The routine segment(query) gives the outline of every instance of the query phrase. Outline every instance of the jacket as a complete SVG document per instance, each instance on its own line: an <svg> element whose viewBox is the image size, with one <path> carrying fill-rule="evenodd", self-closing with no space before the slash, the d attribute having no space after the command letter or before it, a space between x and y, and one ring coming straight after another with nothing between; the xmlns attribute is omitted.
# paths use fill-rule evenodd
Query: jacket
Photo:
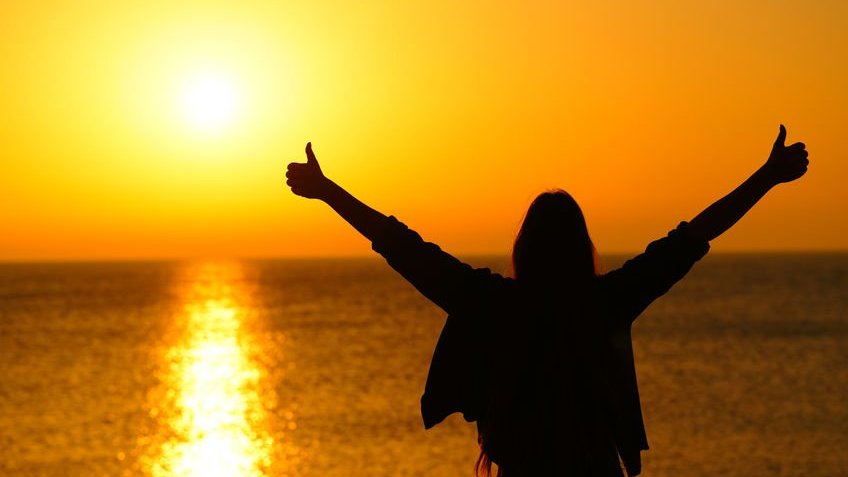
<svg viewBox="0 0 848 477"><path fill-rule="evenodd" d="M429 429L453 413L460 412L468 422L479 421L485 412L491 375L486 341L492 320L510 320L503 312L510 309L510 302L520 295L516 281L485 268L474 268L443 251L435 244L424 241L420 236L391 215L372 241L372 249L382 255L388 263L426 297L447 312L448 316L435 348L421 402L421 410L425 428ZM606 320L611 356L609 400L614 404L613 431L617 451L629 475L638 475L641 470L640 451L648 449L636 376L631 335L631 324L653 301L665 293L693 267L709 250L708 242L687 234L687 222L682 222L666 236L649 244L643 253L627 261L619 268L597 277L596 287L599 318Z"/></svg>

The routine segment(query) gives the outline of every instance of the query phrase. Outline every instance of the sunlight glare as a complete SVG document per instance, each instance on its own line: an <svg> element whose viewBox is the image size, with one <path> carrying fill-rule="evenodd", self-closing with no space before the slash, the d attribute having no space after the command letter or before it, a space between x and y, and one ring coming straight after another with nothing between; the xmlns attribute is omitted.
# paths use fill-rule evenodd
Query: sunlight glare
<svg viewBox="0 0 848 477"><path fill-rule="evenodd" d="M235 82L230 78L223 74L215 72L206 72L189 78L182 86L181 95L181 104L184 116L190 125L202 131L219 131L233 122L238 114L241 98Z"/></svg>
<svg viewBox="0 0 848 477"><path fill-rule="evenodd" d="M152 394L152 415L160 422L160 429L153 443L153 449L146 463L146 476L155 477L266 477L273 463L276 469L286 468L287 462L280 461L282 452L295 450L274 436L273 423L264 403L274 402L274 395L263 394L262 380L267 379L267 371L256 358L261 353L260 344L249 325L250 307L236 285L240 272L237 264L207 264L188 274L194 282L186 297L185 314L180 317L177 341L164 352L168 370L162 377L165 388L159 391L158 398Z"/></svg>

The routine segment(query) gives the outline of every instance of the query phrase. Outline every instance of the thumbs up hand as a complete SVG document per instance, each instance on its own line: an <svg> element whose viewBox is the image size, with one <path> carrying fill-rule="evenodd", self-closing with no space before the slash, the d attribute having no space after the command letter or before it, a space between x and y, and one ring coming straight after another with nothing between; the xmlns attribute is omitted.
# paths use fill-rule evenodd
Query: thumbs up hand
<svg viewBox="0 0 848 477"><path fill-rule="evenodd" d="M780 130L770 155L766 163L763 167L763 170L772 181L776 184L793 181L799 178L805 174L809 163L808 156L804 143L800 142L785 146L786 130L784 126L780 124Z"/></svg>
<svg viewBox="0 0 848 477"><path fill-rule="evenodd" d="M312 150L311 142L306 145L306 153L307 159L306 163L289 163L286 175L287 179L286 183L291 189L294 194L308 198L322 198L328 189L330 182L324 175Z"/></svg>

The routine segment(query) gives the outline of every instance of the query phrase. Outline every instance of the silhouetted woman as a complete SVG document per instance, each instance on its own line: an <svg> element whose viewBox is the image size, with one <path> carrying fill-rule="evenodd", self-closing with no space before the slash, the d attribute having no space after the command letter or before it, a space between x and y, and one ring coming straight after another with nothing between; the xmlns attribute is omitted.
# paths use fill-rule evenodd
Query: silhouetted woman
<svg viewBox="0 0 848 477"><path fill-rule="evenodd" d="M296 195L323 200L372 243L372 248L424 295L449 314L435 350L421 403L425 428L432 427L454 412L461 412L466 420L477 422L481 453L476 470L488 475L494 462L501 477L550 476L622 476L622 465L630 477L641 473L640 451L648 448L638 393L631 341L631 323L651 302L668 291L709 250L709 242L730 228L775 185L802 177L808 167L807 153L802 142L784 146L786 132L783 126L766 163L736 189L703 211L688 223L684 222L618 269L601 274L582 212L573 198L564 191L543 192L530 205L513 248L514 278L504 277L484 268L472 268L423 239L402 223L367 206L324 176L308 143L306 163L289 163L286 181Z"/></svg>

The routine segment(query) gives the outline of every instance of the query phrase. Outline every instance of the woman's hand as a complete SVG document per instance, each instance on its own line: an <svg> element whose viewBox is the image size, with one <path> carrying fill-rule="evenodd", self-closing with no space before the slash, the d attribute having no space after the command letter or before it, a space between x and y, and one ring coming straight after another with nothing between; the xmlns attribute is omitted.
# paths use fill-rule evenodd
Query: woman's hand
<svg viewBox="0 0 848 477"><path fill-rule="evenodd" d="M319 199L326 203L365 237L373 241L384 228L388 218L384 215L368 206L353 196L337 184L325 177L312 150L311 143L307 143L306 148L307 163L289 163L286 175L287 179L286 183L291 189L294 194L308 198Z"/></svg>
<svg viewBox="0 0 848 477"><path fill-rule="evenodd" d="M762 168L762 172L775 184L789 182L798 179L806 173L809 162L808 157L808 153L805 149L804 143L800 142L785 146L786 130L784 126L780 124L780 131L767 162Z"/></svg>
<svg viewBox="0 0 848 477"><path fill-rule="evenodd" d="M289 163L286 175L287 179L286 183L291 189L294 194L307 198L320 199L324 199L331 183L324 175L312 150L310 141L306 147L306 153L307 159L306 163Z"/></svg>
<svg viewBox="0 0 848 477"><path fill-rule="evenodd" d="M780 131L767 162L737 188L707 208L690 221L688 231L698 237L710 241L722 234L732 226L743 216L775 185L795 180L806 174L808 162L808 154L803 143L796 143L785 147L786 129L780 124Z"/></svg>

